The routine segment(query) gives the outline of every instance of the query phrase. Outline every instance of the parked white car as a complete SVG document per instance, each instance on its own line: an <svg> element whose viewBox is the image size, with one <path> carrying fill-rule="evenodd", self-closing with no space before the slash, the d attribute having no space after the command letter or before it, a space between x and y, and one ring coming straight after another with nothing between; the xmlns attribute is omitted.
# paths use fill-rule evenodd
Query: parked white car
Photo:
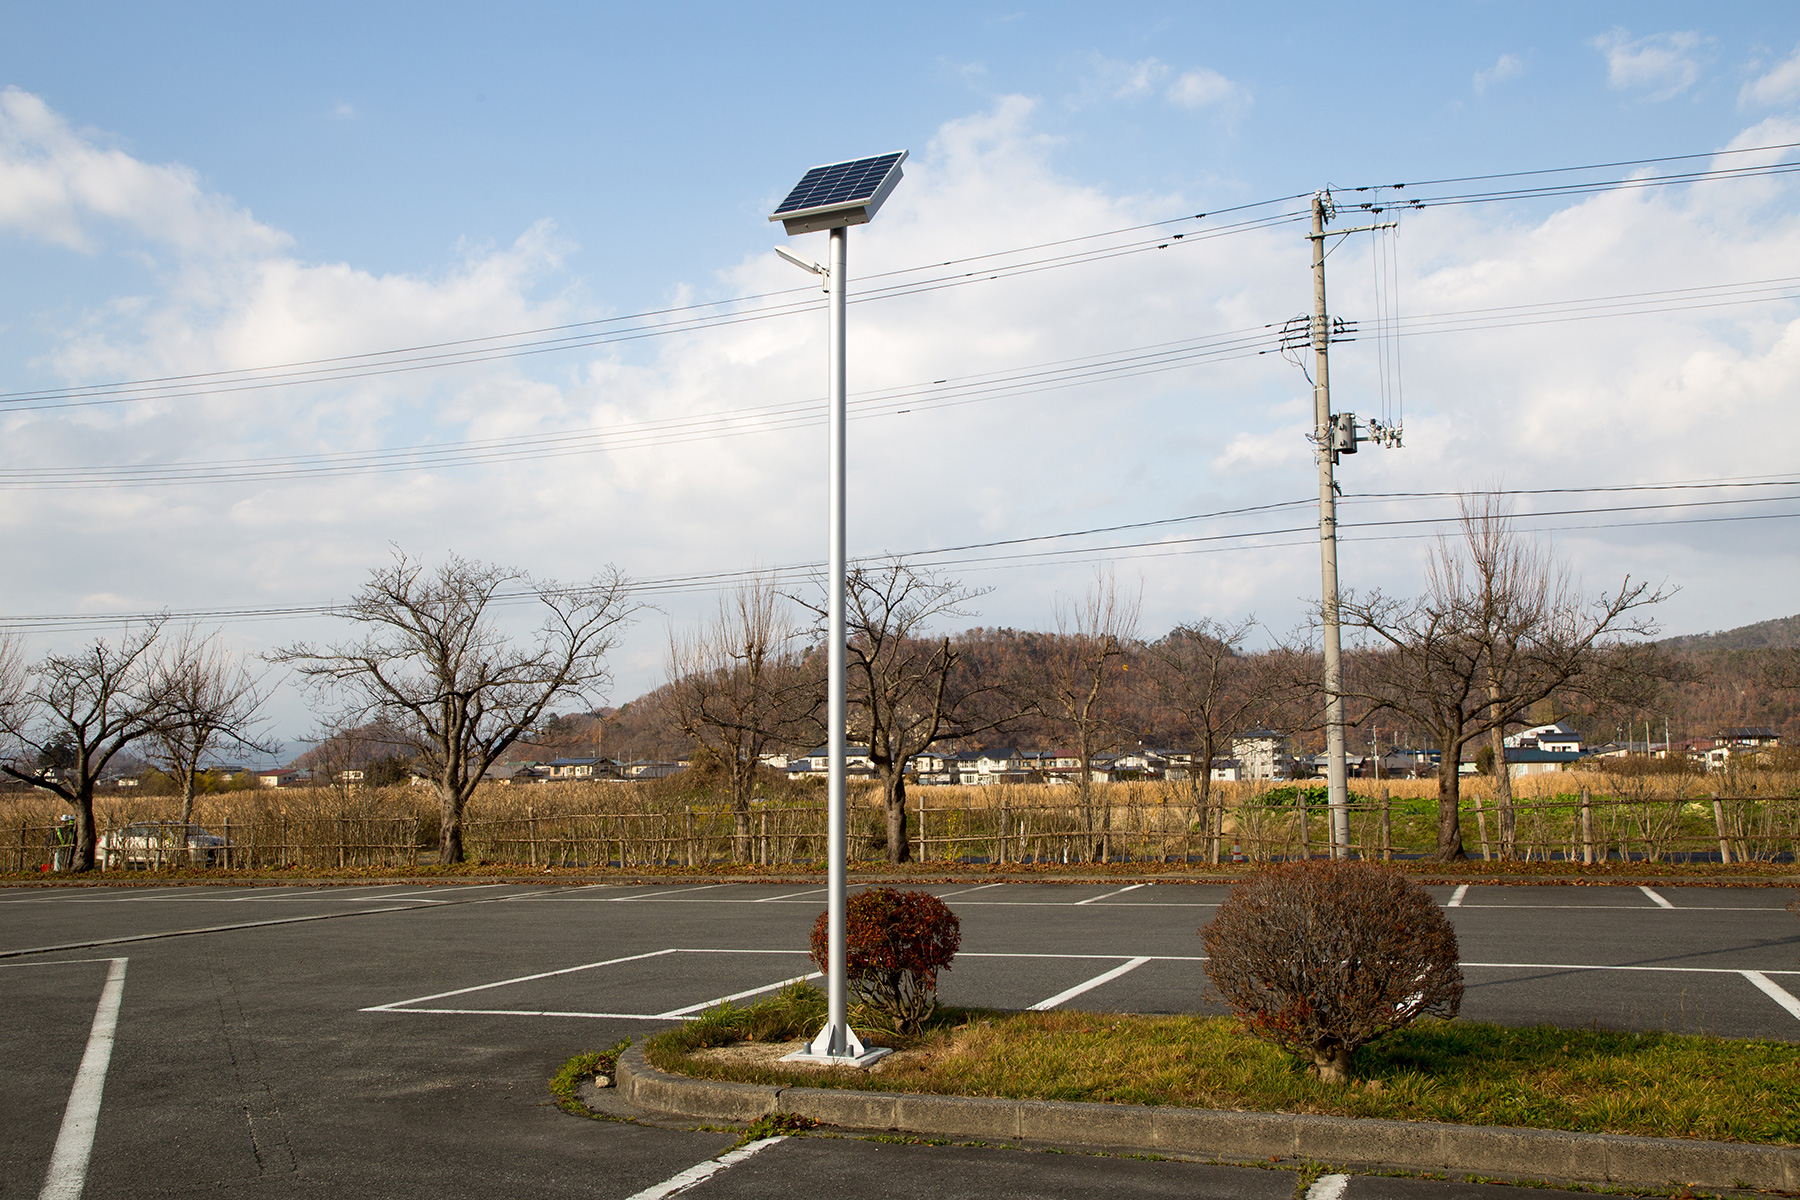
<svg viewBox="0 0 1800 1200"><path fill-rule="evenodd" d="M223 866L225 861L225 840L196 825L176 822L148 822L129 825L121 829L108 831L101 839L100 846L103 868L148 868L185 865L200 867ZM184 865L182 850L186 848L188 861Z"/></svg>

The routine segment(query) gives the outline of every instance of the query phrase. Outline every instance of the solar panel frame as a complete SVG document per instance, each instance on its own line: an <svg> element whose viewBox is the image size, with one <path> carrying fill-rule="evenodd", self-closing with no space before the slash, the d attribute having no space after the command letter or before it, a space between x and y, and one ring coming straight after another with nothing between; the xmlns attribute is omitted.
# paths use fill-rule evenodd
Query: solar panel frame
<svg viewBox="0 0 1800 1200"><path fill-rule="evenodd" d="M818 166L809 169L768 219L784 221L790 233L868 222L901 178L901 166L909 152L903 151Z"/></svg>

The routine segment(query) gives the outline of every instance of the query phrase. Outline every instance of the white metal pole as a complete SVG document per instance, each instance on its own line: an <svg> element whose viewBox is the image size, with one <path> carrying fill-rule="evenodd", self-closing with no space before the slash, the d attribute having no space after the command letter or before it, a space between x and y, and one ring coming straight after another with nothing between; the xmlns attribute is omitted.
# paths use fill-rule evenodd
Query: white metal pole
<svg viewBox="0 0 1800 1200"><path fill-rule="evenodd" d="M829 232L829 403L830 477L828 637L828 753L829 757L828 818L828 912L829 958L827 1047L818 1047L834 1057L851 1054L851 1038L847 1029L846 826L847 681L846 676L846 293L847 227L833 227Z"/></svg>
<svg viewBox="0 0 1800 1200"><path fill-rule="evenodd" d="M1314 195L1311 232L1314 293L1313 347L1315 352L1315 436L1318 444L1320 532L1326 740L1328 767L1328 806L1333 857L1347 857L1349 841L1346 752L1344 737L1344 709L1341 691L1341 658L1335 506L1334 459L1335 430L1330 405L1328 349L1330 337L1325 280L1325 195L1321 193Z"/></svg>

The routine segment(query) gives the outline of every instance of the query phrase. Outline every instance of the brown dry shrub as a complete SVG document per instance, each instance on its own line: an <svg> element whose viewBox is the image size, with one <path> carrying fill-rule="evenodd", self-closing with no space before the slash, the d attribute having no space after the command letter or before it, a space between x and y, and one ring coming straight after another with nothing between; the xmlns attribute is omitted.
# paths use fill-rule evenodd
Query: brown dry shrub
<svg viewBox="0 0 1800 1200"><path fill-rule="evenodd" d="M1309 1061L1324 1080L1347 1081L1352 1056L1358 1048L1425 1015L1453 1018L1459 1010L1464 988L1454 927L1430 895L1391 868L1352 859L1270 865L1237 887L1201 932L1209 958L1205 971L1224 1000L1251 1033Z"/></svg>

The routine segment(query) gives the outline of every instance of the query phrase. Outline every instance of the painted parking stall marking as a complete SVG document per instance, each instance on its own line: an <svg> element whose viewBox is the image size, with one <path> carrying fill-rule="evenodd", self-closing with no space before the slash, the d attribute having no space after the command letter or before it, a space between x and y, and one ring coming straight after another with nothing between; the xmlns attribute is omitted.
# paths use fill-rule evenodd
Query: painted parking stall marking
<svg viewBox="0 0 1800 1200"><path fill-rule="evenodd" d="M39 1200L78 1200L83 1191L98 1123L105 1080L113 1050L126 973L127 958L109 959L109 969L82 1059L75 1078Z"/></svg>
<svg viewBox="0 0 1800 1200"><path fill-rule="evenodd" d="M1748 980L1796 1018L1800 1020L1800 999L1770 979L1767 972L1751 970L1745 970L1740 973Z"/></svg>
<svg viewBox="0 0 1800 1200"><path fill-rule="evenodd" d="M1075 906L1083 906L1093 904L1099 901L1130 892L1149 885L1142 883L1130 885L1102 895L1075 902Z"/></svg>
<svg viewBox="0 0 1800 1200"><path fill-rule="evenodd" d="M1030 1006L1029 1011L1047 1011L1058 1007L1064 1003L1122 976L1150 962L1151 957L1133 957L1121 965L1044 1000Z"/></svg>
<svg viewBox="0 0 1800 1200"><path fill-rule="evenodd" d="M773 1145L786 1140L784 1135L754 1141L714 1159L691 1168L659 1184L635 1194L627 1200L662 1200L694 1186Z"/></svg>

